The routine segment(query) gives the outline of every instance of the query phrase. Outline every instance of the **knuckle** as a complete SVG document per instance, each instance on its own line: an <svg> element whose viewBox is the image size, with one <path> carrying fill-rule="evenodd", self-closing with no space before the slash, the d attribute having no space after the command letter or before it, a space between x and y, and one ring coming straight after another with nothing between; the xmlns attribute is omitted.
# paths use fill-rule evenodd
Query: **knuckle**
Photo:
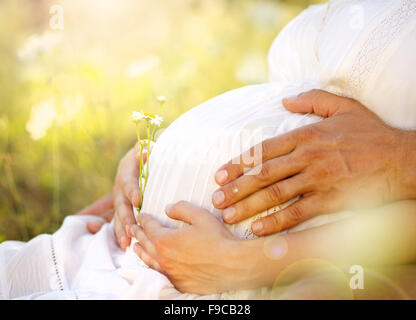
<svg viewBox="0 0 416 320"><path fill-rule="evenodd" d="M263 184L269 182L271 175L271 169L269 164L265 163L263 164L262 164L259 172L256 176L259 182Z"/></svg>
<svg viewBox="0 0 416 320"><path fill-rule="evenodd" d="M322 135L321 134L320 130L315 126L311 125L304 128L303 127L302 133L303 139L306 140L315 140L320 139Z"/></svg>
<svg viewBox="0 0 416 320"><path fill-rule="evenodd" d="M281 230L281 220L278 213L273 213L275 214L269 215L268 219L269 229L273 231L277 232Z"/></svg>
<svg viewBox="0 0 416 320"><path fill-rule="evenodd" d="M170 264L168 260L163 257L160 257L159 255L159 262L158 260L159 265L164 271L169 272L170 268Z"/></svg>
<svg viewBox="0 0 416 320"><path fill-rule="evenodd" d="M140 251L139 256L142 261L148 266L150 267L150 263L151 264L149 259L147 255L142 251Z"/></svg>
<svg viewBox="0 0 416 320"><path fill-rule="evenodd" d="M274 203L280 203L282 200L283 202L283 193L281 188L278 184L274 184L267 188L267 194L270 201Z"/></svg>
<svg viewBox="0 0 416 320"><path fill-rule="evenodd" d="M242 220L244 217L249 216L253 210L251 209L249 205L248 200L242 200L234 205L235 210L235 214L234 221L238 222Z"/></svg>
<svg viewBox="0 0 416 320"><path fill-rule="evenodd" d="M242 166L243 168L242 161L238 160L240 161L237 163L232 164L228 164L224 167L222 169L226 171L228 175L227 181L231 180L229 179L234 179L239 176L241 171L243 171Z"/></svg>
<svg viewBox="0 0 416 320"><path fill-rule="evenodd" d="M128 199L130 199L134 198L134 190L132 186L131 185L127 185L125 190L125 194Z"/></svg>
<svg viewBox="0 0 416 320"><path fill-rule="evenodd" d="M154 241L154 246L157 252L162 255L165 253L166 253L167 249L166 240L162 237L163 238L159 238Z"/></svg>
<svg viewBox="0 0 416 320"><path fill-rule="evenodd" d="M181 200L177 202L172 208L174 210L184 210L186 208L187 204L188 203L184 200Z"/></svg>
<svg viewBox="0 0 416 320"><path fill-rule="evenodd" d="M270 158L272 154L271 140L269 139L268 139L261 142L261 151L263 160L266 159Z"/></svg>
<svg viewBox="0 0 416 320"><path fill-rule="evenodd" d="M311 168L307 171L308 181L312 183L313 183L314 186L323 185L332 175L332 170L329 165L319 165L318 162L315 165L311 166ZM315 155L310 157L315 159L319 157Z"/></svg>
<svg viewBox="0 0 416 320"><path fill-rule="evenodd" d="M124 231L121 227L119 222L115 222L114 233L115 234L118 241L121 246L121 237L124 236L125 232Z"/></svg>
<svg viewBox="0 0 416 320"><path fill-rule="evenodd" d="M304 216L305 216L304 213L303 209L298 205L295 205L289 209L289 216L291 220L297 222L303 220Z"/></svg>
<svg viewBox="0 0 416 320"><path fill-rule="evenodd" d="M307 93L311 98L315 98L319 97L322 93L322 90L318 89L313 89L307 92Z"/></svg>
<svg viewBox="0 0 416 320"><path fill-rule="evenodd" d="M346 107L350 107L352 106L356 108L362 109L362 104L356 100L352 98L348 97L340 97L340 101L339 102L342 106ZM365 107L364 109L366 109Z"/></svg>
<svg viewBox="0 0 416 320"><path fill-rule="evenodd" d="M301 162L305 165L309 167L316 160L326 156L326 151L315 147L312 145L305 145L300 148L297 149L295 154L294 155L293 160Z"/></svg>
<svg viewBox="0 0 416 320"><path fill-rule="evenodd" d="M122 203L118 208L118 214L120 222L123 222L127 216L128 217L131 213L130 208L124 203Z"/></svg>
<svg viewBox="0 0 416 320"><path fill-rule="evenodd" d="M223 170L227 171L228 173L233 172L233 167L237 165L232 162L238 162L235 160L230 160L229 162L225 164L219 169L218 170L218 171Z"/></svg>
<svg viewBox="0 0 416 320"><path fill-rule="evenodd" d="M321 180L324 179L326 179L331 176L332 172L331 173L331 168L327 166L323 166L316 170L316 172L317 178Z"/></svg>

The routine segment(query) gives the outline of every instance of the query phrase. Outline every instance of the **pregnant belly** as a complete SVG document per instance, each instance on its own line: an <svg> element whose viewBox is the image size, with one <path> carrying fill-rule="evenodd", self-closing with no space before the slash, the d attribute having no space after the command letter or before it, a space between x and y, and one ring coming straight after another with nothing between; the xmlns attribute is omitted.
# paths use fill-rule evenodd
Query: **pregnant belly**
<svg viewBox="0 0 416 320"><path fill-rule="evenodd" d="M182 200L186 200L209 210L220 218L222 212L214 208L211 201L212 194L218 187L215 182L214 177L215 171L223 164L247 149L265 139L279 135L299 127L319 121L319 117L312 115L293 114L285 109L281 102L282 98L318 87L310 84L296 86L282 83L268 83L266 84L243 87L226 93L212 99L187 112L171 124L162 134L156 144L150 157L150 168L148 184L144 195L143 212L149 213L168 226L181 226L180 222L168 218L164 211L165 205ZM254 237L250 228L253 218L229 227L236 236L247 238ZM258 214L262 216L281 209L288 203Z"/></svg>

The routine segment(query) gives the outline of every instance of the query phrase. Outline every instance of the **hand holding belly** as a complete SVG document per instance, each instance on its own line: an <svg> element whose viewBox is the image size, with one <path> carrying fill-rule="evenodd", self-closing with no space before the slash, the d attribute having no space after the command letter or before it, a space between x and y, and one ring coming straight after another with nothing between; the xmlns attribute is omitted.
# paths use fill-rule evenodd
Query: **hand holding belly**
<svg viewBox="0 0 416 320"><path fill-rule="evenodd" d="M209 294L221 292L251 285L256 288L256 278L251 274L252 266L256 261L250 262L251 254L246 253L250 247L242 245L242 240L237 238L209 211L184 201L180 201L174 205L168 205L165 212L169 217L187 223L185 227L176 229L163 226L159 221L150 215L140 214L138 218L139 225L131 225L128 230L129 236L138 240L134 245L133 249L143 262L153 269L165 274L179 291L188 293Z"/></svg>
<svg viewBox="0 0 416 320"><path fill-rule="evenodd" d="M232 225L301 195L300 199L281 211L262 218L252 225L253 232L257 235L265 235L275 233L293 226L316 215L329 213L347 209L371 207L402 199L411 199L416 198L414 158L416 139L416 132L399 130L391 127L357 101L341 97L319 90L313 90L298 96L283 100L284 106L290 111L298 113L313 113L326 118L320 122L300 128L288 133L265 141L261 144L262 160L260 167L251 167L242 160L247 158L247 154L242 154L238 159L234 159L220 168L216 174L216 182L221 186L213 195L213 203L216 208L223 209L222 215L225 222ZM259 149L253 146L250 154ZM255 170L259 174L249 174Z"/></svg>

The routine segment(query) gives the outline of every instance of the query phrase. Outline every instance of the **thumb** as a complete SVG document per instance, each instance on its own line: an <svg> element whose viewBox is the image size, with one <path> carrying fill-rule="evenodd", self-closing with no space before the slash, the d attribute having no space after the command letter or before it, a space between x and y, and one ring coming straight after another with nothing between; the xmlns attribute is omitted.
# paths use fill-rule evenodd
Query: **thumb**
<svg viewBox="0 0 416 320"><path fill-rule="evenodd" d="M296 113L312 113L325 118L351 111L354 107L356 108L359 103L351 99L343 97L319 89L315 89L301 94L297 96L283 99L282 102L285 108L290 111Z"/></svg>
<svg viewBox="0 0 416 320"><path fill-rule="evenodd" d="M165 210L167 215L171 218L177 220L182 221L186 223L191 225L198 224L203 218L206 213L210 213L209 211L195 205L189 202L185 201L180 201L175 204L167 205Z"/></svg>

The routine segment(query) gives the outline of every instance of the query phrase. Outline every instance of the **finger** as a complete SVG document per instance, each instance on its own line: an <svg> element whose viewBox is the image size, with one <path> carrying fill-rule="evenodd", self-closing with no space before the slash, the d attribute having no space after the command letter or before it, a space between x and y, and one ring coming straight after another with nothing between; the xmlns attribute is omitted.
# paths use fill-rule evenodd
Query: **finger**
<svg viewBox="0 0 416 320"><path fill-rule="evenodd" d="M265 187L275 183L290 176L294 175L304 169L307 164L300 158L296 158L291 152L291 154L275 158L267 161L260 165L260 168L254 168L259 172L256 174L250 174L250 171L231 182L221 187L213 194L212 201L214 206L219 209L225 208L241 200Z"/></svg>
<svg viewBox="0 0 416 320"><path fill-rule="evenodd" d="M301 113L313 113L319 116L325 117L329 117L350 111L352 107L361 108L360 104L349 98L341 97L323 90L314 89L294 97L283 99L282 102L285 108L292 112ZM350 102L354 101L354 103Z"/></svg>
<svg viewBox="0 0 416 320"><path fill-rule="evenodd" d="M97 221L89 221L91 222L87 222L87 229L90 233L94 234L98 232L102 227L105 223L106 222L100 221L102 222Z"/></svg>
<svg viewBox="0 0 416 320"><path fill-rule="evenodd" d="M226 223L233 224L239 222L276 206L284 203L292 199L301 194L308 192L312 187L304 174L299 174L289 178L278 182L258 191L246 198L223 210L222 215L223 219Z"/></svg>
<svg viewBox="0 0 416 320"><path fill-rule="evenodd" d="M145 164L147 160L147 150L143 150L142 153L142 157L144 165ZM140 163L140 151L137 151L136 154L136 160L139 165Z"/></svg>
<svg viewBox="0 0 416 320"><path fill-rule="evenodd" d="M133 226L129 226L128 231L129 232L127 232L130 237L134 237L152 258L156 259L157 255L156 249L155 248L153 244L147 237L144 232L143 228L137 225L131 225Z"/></svg>
<svg viewBox="0 0 416 320"><path fill-rule="evenodd" d="M138 221L140 225L143 229L147 238L154 243L156 239L157 239L161 236L165 235L166 233L171 231L171 229L164 227L161 223L151 216L143 213L141 213L138 217Z"/></svg>
<svg viewBox="0 0 416 320"><path fill-rule="evenodd" d="M119 165L118 171L116 177L116 183L117 189L121 190L127 199L129 199L132 204L137 207L139 206L140 198L139 178L140 176L140 167L135 160L134 154L135 150L131 149L121 161Z"/></svg>
<svg viewBox="0 0 416 320"><path fill-rule="evenodd" d="M149 156L150 155L154 146L154 142L152 140L150 143L150 150L151 151L147 152L147 147L144 148L142 152L143 163L145 163L147 160L147 155L149 152ZM137 163L140 163L140 152L139 145L137 142L135 146L136 159Z"/></svg>
<svg viewBox="0 0 416 320"><path fill-rule="evenodd" d="M312 195L301 199L295 202L286 208L280 211L262 218L252 224L252 229L253 233L259 236L263 236L276 233L294 226L314 216L325 213L327 211L324 203L320 196L316 195Z"/></svg>
<svg viewBox="0 0 416 320"><path fill-rule="evenodd" d="M82 215L95 215L100 216L104 213L113 208L113 205L112 194L110 193L102 197L89 206L85 208L77 213L75 214Z"/></svg>
<svg viewBox="0 0 416 320"><path fill-rule="evenodd" d="M128 245L129 246L130 244L130 239L127 235L124 228L123 227L120 219L117 219L117 214L118 216L117 212L115 217L114 224L114 231L119 244L122 250L125 251Z"/></svg>
<svg viewBox="0 0 416 320"><path fill-rule="evenodd" d="M163 271L162 269L156 260L151 257L139 243L135 243L133 247L134 252L138 255L141 260L149 267L157 271L161 272Z"/></svg>
<svg viewBox="0 0 416 320"><path fill-rule="evenodd" d="M98 232L102 227L105 223L104 221L89 221L91 222L87 222L87 228L89 232L94 234ZM108 210L100 216L105 220L105 221L110 222L113 217L114 213L114 209L109 209L111 210Z"/></svg>
<svg viewBox="0 0 416 320"><path fill-rule="evenodd" d="M203 218L204 214L210 214L210 212L189 202L185 201L180 201L175 204L167 206L165 210L167 215L171 218L177 220L182 221L190 225L199 223Z"/></svg>
<svg viewBox="0 0 416 320"><path fill-rule="evenodd" d="M119 220L121 226L125 231L126 226L136 224L136 220L135 219L133 210L132 205L129 201L124 195L117 191L115 191L115 198L114 205L116 213L115 220Z"/></svg>
<svg viewBox="0 0 416 320"><path fill-rule="evenodd" d="M111 209L105 212L102 216L107 222L111 222L112 219L114 215L115 210L114 209L114 208Z"/></svg>
<svg viewBox="0 0 416 320"><path fill-rule="evenodd" d="M119 184L125 197L130 201L131 205L138 207L140 203L140 196L139 177L139 173L134 173L138 175L128 175L130 176L124 175L124 176L120 178Z"/></svg>
<svg viewBox="0 0 416 320"><path fill-rule="evenodd" d="M266 140L254 146L218 169L215 175L216 182L221 186L239 177L247 171L254 167L255 167L266 161L289 153L296 148L298 129L296 129L288 133L272 138ZM255 172L251 173L255 175Z"/></svg>

